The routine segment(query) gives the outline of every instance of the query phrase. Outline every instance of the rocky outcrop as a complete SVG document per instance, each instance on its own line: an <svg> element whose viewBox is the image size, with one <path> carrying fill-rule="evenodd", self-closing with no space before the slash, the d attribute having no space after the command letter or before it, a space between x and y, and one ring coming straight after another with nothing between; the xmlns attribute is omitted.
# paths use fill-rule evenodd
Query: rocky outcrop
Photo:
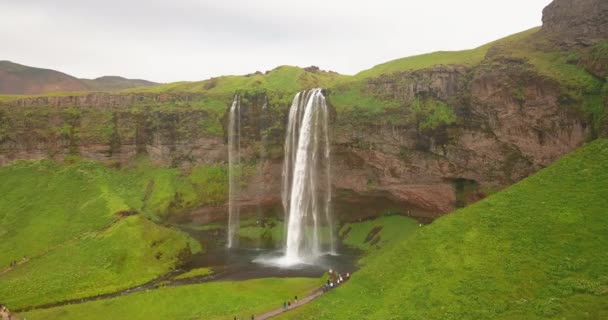
<svg viewBox="0 0 608 320"><path fill-rule="evenodd" d="M411 72L383 75L377 78L372 79L367 82L367 90L378 97L398 100L404 102L410 102L417 97L426 97L431 96L443 100L448 100L458 95L466 84L466 75L469 71L465 66L452 65L447 66L440 66L430 69Z"/></svg>
<svg viewBox="0 0 608 320"><path fill-rule="evenodd" d="M546 34L554 36L555 40L565 45L572 46L589 46L601 41L605 41L608 37L608 1L602 0L555 0L544 9L543 14L543 24L542 31Z"/></svg>

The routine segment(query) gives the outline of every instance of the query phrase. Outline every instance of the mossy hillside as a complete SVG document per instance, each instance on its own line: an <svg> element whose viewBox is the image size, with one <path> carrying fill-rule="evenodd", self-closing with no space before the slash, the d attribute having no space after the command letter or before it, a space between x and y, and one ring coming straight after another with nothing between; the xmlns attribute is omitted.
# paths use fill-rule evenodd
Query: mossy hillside
<svg viewBox="0 0 608 320"><path fill-rule="evenodd" d="M0 297L14 308L20 308L114 292L140 285L170 271L181 263L181 259L200 251L200 245L184 233L157 225L141 216L131 216L118 221L105 230L86 232L64 243L48 249L43 253L34 257L0 276Z"/></svg>
<svg viewBox="0 0 608 320"><path fill-rule="evenodd" d="M362 222L350 223L345 224L339 231L339 235L345 245L367 251L374 250L378 250L398 240L402 240L415 232L420 226L416 220L396 215L384 216L379 218Z"/></svg>
<svg viewBox="0 0 608 320"><path fill-rule="evenodd" d="M135 110L120 112L93 108L83 109L71 107L58 109L43 107L41 108L23 108L16 112L0 110L0 141L20 141L28 145L48 141L47 156L53 157L67 147L70 156L64 159L68 162L79 158L79 144L108 143L110 155L119 152L123 142L128 141L135 144L138 149L144 149L141 156L132 161L131 166L121 170L104 170L98 164L95 173L101 170L119 174L108 175L114 178L124 177L134 188L129 193L138 193L138 197L130 197L131 201L130 206L147 214L151 217L163 217L170 213L180 213L185 209L204 204L214 205L226 201L227 167L221 164L197 165L190 169L167 168L155 166L145 155L145 145L151 138L150 131L160 131L160 137L175 141L189 140L194 135L201 135L199 120L191 118L192 110L170 111L166 113L159 110L152 112ZM119 181L108 181L108 190L127 183ZM86 169L94 169L95 165L90 164ZM108 165L117 165L109 160Z"/></svg>
<svg viewBox="0 0 608 320"><path fill-rule="evenodd" d="M596 62L608 60L608 40L605 40L594 45L591 50L591 56Z"/></svg>
<svg viewBox="0 0 608 320"><path fill-rule="evenodd" d="M247 246L271 248L281 248L284 244L286 240L286 228L283 221L275 218L267 218L261 219L251 218L242 220L238 232L240 239L240 244L243 246ZM329 242L331 230L328 226L324 225L323 224L320 228L319 236L322 242Z"/></svg>
<svg viewBox="0 0 608 320"><path fill-rule="evenodd" d="M193 278L204 277L209 276L213 274L213 270L209 268L197 268L184 273L173 278L176 280L180 280Z"/></svg>
<svg viewBox="0 0 608 320"><path fill-rule="evenodd" d="M608 317L608 276L608 256L604 249L608 244L608 218L606 214L608 185L608 140L598 140L563 158L547 168L511 187L471 206L439 219L402 241L398 241L368 258L364 267L354 275L349 283L306 306L282 317L289 319L557 319L600 319Z"/></svg>
<svg viewBox="0 0 608 320"><path fill-rule="evenodd" d="M486 56L489 49L496 45L510 45L514 42L526 38L540 30L540 28L534 28L506 37L473 49L458 51L441 51L398 59L381 64L360 72L355 77L359 79L372 78L387 74L408 71L412 71L431 68L438 65L461 65L473 67L480 63Z"/></svg>
<svg viewBox="0 0 608 320"><path fill-rule="evenodd" d="M242 220L238 231L238 235L243 245L250 244L256 247L260 245L266 247L271 248L280 247L285 238L285 226L283 221L273 218L258 219L253 218Z"/></svg>
<svg viewBox="0 0 608 320"><path fill-rule="evenodd" d="M593 132L591 138L595 138L605 113L599 102L605 94L602 90L606 83L606 79L599 78L587 71L585 65L581 62L581 57L587 55L586 49L572 49L568 50L557 46L541 33L532 33L525 37L515 39L508 45L500 45L495 48L495 52L484 62L484 67L495 68L505 61L516 61L539 75L557 83L560 89L559 104L579 113L591 123ZM591 56L601 60L603 54L602 42L591 50Z"/></svg>
<svg viewBox="0 0 608 320"><path fill-rule="evenodd" d="M331 106L336 109L337 117L337 124L346 128L359 125L373 123L379 124L383 122L393 123L397 123L402 120L397 117L386 117L387 113L396 112L401 112L402 103L392 99L388 99L376 96L367 92L366 86L366 82L357 80L342 84L330 89L330 94L328 100Z"/></svg>
<svg viewBox="0 0 608 320"><path fill-rule="evenodd" d="M325 279L309 278L265 278L238 282L219 282L163 288L110 299L29 312L22 315L29 319L59 319L63 320L80 319L187 319L213 320L238 318L243 319L249 319L252 314L258 315L282 307L282 303L291 299L296 295L303 297L320 287Z"/></svg>
<svg viewBox="0 0 608 320"><path fill-rule="evenodd" d="M224 166L199 166L187 172L174 168L163 168L152 166L147 159L141 159L134 168L120 170L107 168L98 163L75 159L73 164L60 164L50 161L23 161L0 169L0 192L4 195L0 200L0 249L3 253L0 257L0 297L4 301L16 303L13 307L42 303L31 295L46 291L45 302L112 291L148 281L166 272L180 263L180 259L200 250L196 243L183 233L173 229L164 228L148 220L161 220L170 213L202 204L224 203L226 195L227 172ZM75 264L68 256L78 251L76 259L83 258ZM12 269L8 268L12 261L24 262ZM116 219L133 214L137 216L124 220ZM44 270L52 270L65 270L65 272L49 273Z"/></svg>
<svg viewBox="0 0 608 320"><path fill-rule="evenodd" d="M302 68L291 66L280 66L265 73L259 72L243 76L224 76L202 81L170 84L146 88L141 88L125 91L126 92L144 92L160 93L183 92L204 93L211 96L231 96L239 90L254 89L277 92L296 92L303 89L307 89L315 87L328 87L337 82L348 77L336 73L323 71L313 68Z"/></svg>

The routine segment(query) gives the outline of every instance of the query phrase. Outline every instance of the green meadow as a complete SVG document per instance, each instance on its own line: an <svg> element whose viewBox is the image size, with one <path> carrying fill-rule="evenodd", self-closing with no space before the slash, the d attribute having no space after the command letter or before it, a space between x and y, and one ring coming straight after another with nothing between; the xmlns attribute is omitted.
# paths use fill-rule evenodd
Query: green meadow
<svg viewBox="0 0 608 320"><path fill-rule="evenodd" d="M330 292L312 303L282 317L286 319L595 319L608 318L608 228L608 140L604 139L590 143L530 177L469 207L459 210L417 230L413 235L402 240L391 242L381 250L366 257L364 267L352 276L352 280L339 289Z"/></svg>
<svg viewBox="0 0 608 320"><path fill-rule="evenodd" d="M281 308L283 302L292 299L295 294L302 297L320 287L323 280L314 278L291 278L285 279L269 278L237 282L216 282L203 284L161 288L145 292L141 292L121 297L43 310L33 311L22 315L29 319L64 320L89 319L93 320L114 319L193 319L207 320L240 318L247 319L253 314L261 314L268 311Z"/></svg>

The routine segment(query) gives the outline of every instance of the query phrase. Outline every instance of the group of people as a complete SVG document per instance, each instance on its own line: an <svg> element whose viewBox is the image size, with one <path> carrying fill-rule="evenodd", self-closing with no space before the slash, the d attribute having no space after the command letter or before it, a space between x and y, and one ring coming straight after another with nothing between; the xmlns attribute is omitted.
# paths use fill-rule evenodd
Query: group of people
<svg viewBox="0 0 608 320"><path fill-rule="evenodd" d="M326 282L322 288L323 293L324 293L332 289L337 287L350 279L350 273L343 274L331 269L328 272L328 278ZM283 312L288 310L297 305L298 301L298 297L299 296L295 295L293 300L283 301L282 308ZM240 320L242 319L234 316L234 320ZM254 315L251 315L251 320L255 320Z"/></svg>
<svg viewBox="0 0 608 320"><path fill-rule="evenodd" d="M328 279L322 288L324 293L340 285L346 281L350 280L350 273L348 273L348 272L344 275L334 270L330 269L328 273Z"/></svg>
<svg viewBox="0 0 608 320"><path fill-rule="evenodd" d="M292 302L290 301L285 301L287 302L283 302L283 310L285 311L292 307ZM293 304L295 305L298 301L298 295L294 296L294 300Z"/></svg>

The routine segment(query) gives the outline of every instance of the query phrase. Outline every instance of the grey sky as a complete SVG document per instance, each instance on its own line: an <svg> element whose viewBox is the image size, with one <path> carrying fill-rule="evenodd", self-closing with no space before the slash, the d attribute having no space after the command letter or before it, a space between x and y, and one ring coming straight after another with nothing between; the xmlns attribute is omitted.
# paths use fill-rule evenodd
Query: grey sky
<svg viewBox="0 0 608 320"><path fill-rule="evenodd" d="M106 0L102 1L72 0L1 0L0 5L0 60L9 60L28 65L59 70L79 77L92 78L104 75L118 75L161 82L205 79L212 76L247 73L268 70L283 64L302 66L314 65L346 74L352 74L389 60L432 51L468 49L541 24L542 10L552 0L456 0L377 0L373 1L343 0L178 0L168 1L146 0Z"/></svg>

